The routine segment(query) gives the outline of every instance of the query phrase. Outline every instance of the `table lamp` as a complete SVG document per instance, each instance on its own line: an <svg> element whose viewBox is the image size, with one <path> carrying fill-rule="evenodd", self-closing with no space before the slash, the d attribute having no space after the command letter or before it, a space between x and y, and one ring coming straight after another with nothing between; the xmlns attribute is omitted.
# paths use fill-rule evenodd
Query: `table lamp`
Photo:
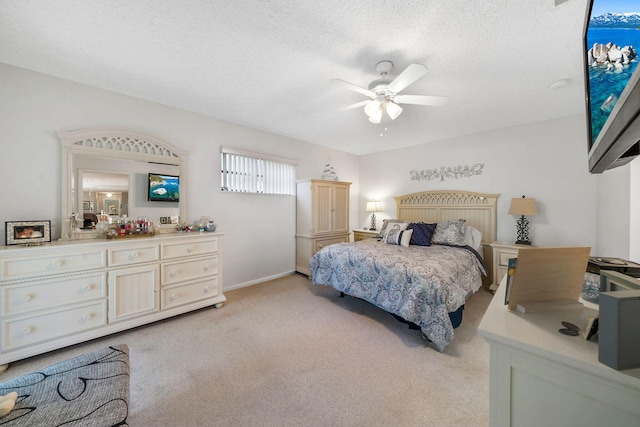
<svg viewBox="0 0 640 427"><path fill-rule="evenodd" d="M370 230L376 230L376 221L375 212L381 212L382 210L381 206L381 202L377 201L368 201L366 205L366 211L368 212L372 212L371 217L371 226Z"/></svg>
<svg viewBox="0 0 640 427"><path fill-rule="evenodd" d="M522 198L513 198L508 213L510 215L518 215L522 216L517 221L517 239L516 244L531 245L528 234L529 230L529 222L524 216L536 216L537 212L535 204L535 199L531 198L526 198L523 194Z"/></svg>

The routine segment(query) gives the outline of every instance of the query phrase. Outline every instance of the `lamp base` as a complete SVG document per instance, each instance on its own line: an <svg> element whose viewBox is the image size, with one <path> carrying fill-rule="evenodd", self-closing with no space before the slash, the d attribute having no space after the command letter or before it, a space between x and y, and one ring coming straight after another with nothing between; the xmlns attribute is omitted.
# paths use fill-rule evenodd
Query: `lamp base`
<svg viewBox="0 0 640 427"><path fill-rule="evenodd" d="M518 218L517 225L517 239L515 243L525 245L531 245L529 238L529 222L523 214L519 220Z"/></svg>
<svg viewBox="0 0 640 427"><path fill-rule="evenodd" d="M376 230L376 218L375 213L372 213L371 218L371 228L369 230L371 231Z"/></svg>

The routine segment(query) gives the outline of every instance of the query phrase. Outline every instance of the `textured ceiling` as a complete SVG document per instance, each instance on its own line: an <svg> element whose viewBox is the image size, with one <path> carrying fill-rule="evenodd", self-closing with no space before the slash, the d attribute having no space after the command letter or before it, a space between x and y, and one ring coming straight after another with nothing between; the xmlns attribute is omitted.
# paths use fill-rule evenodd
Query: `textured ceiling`
<svg viewBox="0 0 640 427"><path fill-rule="evenodd" d="M312 0L183 0L0 0L0 62L310 142L358 154L364 154L582 113L584 98L582 59L582 28L588 0L380 0L376 1ZM335 77L365 87L377 77L375 66L380 60L392 60L396 74L412 63L424 63L430 72L401 92L407 94L448 96L448 103L441 107L406 105L403 114L389 125L382 138L379 125L371 124L361 108L337 112L342 107L367 99L364 95L330 85L329 80ZM553 91L548 86L559 79L570 79L567 87Z"/></svg>

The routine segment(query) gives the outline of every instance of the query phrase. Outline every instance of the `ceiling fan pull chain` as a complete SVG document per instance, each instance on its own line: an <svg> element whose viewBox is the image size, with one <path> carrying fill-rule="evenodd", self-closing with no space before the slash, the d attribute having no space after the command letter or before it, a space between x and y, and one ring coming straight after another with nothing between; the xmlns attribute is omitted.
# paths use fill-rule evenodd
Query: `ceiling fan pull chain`
<svg viewBox="0 0 640 427"><path fill-rule="evenodd" d="M380 121L380 137L383 137L385 132L389 131L388 130L388 128L384 123L384 114L383 117Z"/></svg>

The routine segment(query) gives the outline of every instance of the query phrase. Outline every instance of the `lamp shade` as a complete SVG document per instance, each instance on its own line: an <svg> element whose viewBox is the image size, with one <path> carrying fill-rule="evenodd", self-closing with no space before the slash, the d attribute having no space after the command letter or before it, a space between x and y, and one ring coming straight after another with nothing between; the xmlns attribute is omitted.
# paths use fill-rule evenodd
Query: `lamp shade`
<svg viewBox="0 0 640 427"><path fill-rule="evenodd" d="M403 110L399 105L391 101L390 101L386 103L386 111L389 116L392 120L395 120L400 114Z"/></svg>
<svg viewBox="0 0 640 427"><path fill-rule="evenodd" d="M382 110L378 110L378 112L370 116L369 115L369 120L371 123L378 124L381 122L382 118Z"/></svg>
<svg viewBox="0 0 640 427"><path fill-rule="evenodd" d="M377 99L373 99L366 104L364 108L365 114L370 117L378 114L381 113L382 103Z"/></svg>
<svg viewBox="0 0 640 427"><path fill-rule="evenodd" d="M381 206L381 202L377 201L369 201L368 203L367 201L366 210L368 212L381 212L382 210Z"/></svg>
<svg viewBox="0 0 640 427"><path fill-rule="evenodd" d="M536 216L537 212L534 198L526 198L524 195L520 198L513 198L508 212L509 215Z"/></svg>

